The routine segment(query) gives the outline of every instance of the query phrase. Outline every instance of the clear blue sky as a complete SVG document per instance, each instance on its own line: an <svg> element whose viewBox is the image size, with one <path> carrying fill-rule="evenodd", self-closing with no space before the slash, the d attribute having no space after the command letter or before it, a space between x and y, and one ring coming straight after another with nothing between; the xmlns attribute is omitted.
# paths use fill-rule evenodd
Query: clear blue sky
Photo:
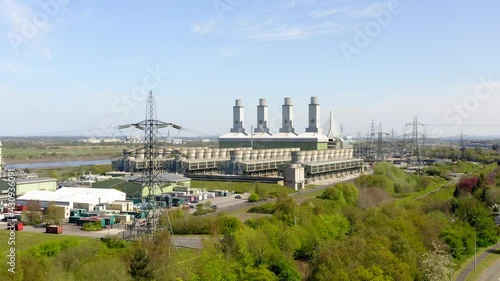
<svg viewBox="0 0 500 281"><path fill-rule="evenodd" d="M328 131L328 111L333 110L337 125L342 122L346 135L366 134L372 119L383 124L385 132L394 128L399 135L416 114L422 123L450 125L441 131L434 127L428 127L429 134L458 135L461 129L467 134L500 135L500 127L450 127L459 124L498 124L500 100L500 55L499 18L500 1L380 1L260 0L154 1L95 1L51 0L28 1L0 0L0 136L68 131L102 127L105 133L113 132L110 128L121 124L141 121L144 117L145 100L139 95L128 105L122 98L131 98L134 90L143 86L145 80L156 92L160 120L179 124L189 129L213 135L227 133L232 125L232 107L236 98L243 99L246 111L246 128L256 124L256 107L259 98L267 98L270 106L271 130L276 132L281 124L280 112L284 97L292 97L295 107L296 130L303 133L307 120L307 106L311 96L318 96L322 106L322 125ZM157 69L160 73L154 84L147 69ZM40 3L54 3L45 8Z"/></svg>

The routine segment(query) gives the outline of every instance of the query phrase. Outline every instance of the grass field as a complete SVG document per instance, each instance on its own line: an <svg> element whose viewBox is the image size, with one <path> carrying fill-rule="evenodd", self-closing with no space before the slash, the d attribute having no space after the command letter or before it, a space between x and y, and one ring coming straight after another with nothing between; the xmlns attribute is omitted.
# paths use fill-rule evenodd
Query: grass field
<svg viewBox="0 0 500 281"><path fill-rule="evenodd" d="M256 183L238 182L232 182L210 181L201 181L193 180L190 185L194 188L204 188L208 190L228 190L229 192L246 193L251 193L255 192ZM290 188L276 184L259 183L259 186L263 188L268 192L277 192L292 193L297 192Z"/></svg>
<svg viewBox="0 0 500 281"><path fill-rule="evenodd" d="M27 232L19 231L15 232L16 236L16 242L15 246L17 251L25 250L33 246L45 241L64 238L69 237L74 237L80 240L85 241L91 240L96 238L83 237L81 236L69 236L67 235L63 236L54 234L40 233L33 233ZM2 229L0 232L0 252L2 257L6 255L11 246L8 245L8 239L11 231Z"/></svg>
<svg viewBox="0 0 500 281"><path fill-rule="evenodd" d="M66 158L101 157L116 157L121 155L123 150L131 147L123 145L81 145L69 146L57 145L51 146L48 145L44 146L29 147L17 148L3 148L3 157L7 160L38 160L42 159L49 160L53 158L55 159Z"/></svg>

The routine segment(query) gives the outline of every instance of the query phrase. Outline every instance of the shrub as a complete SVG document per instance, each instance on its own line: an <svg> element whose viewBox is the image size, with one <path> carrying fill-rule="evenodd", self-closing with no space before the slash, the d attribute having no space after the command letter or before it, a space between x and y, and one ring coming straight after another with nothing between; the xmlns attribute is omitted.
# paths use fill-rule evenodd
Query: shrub
<svg viewBox="0 0 500 281"><path fill-rule="evenodd" d="M259 206L253 207L247 212L253 213L272 214L276 211L275 210L276 204L274 203L268 203Z"/></svg>
<svg viewBox="0 0 500 281"><path fill-rule="evenodd" d="M252 193L249 197L248 201L251 202L258 202L260 199L259 195L255 193Z"/></svg>
<svg viewBox="0 0 500 281"><path fill-rule="evenodd" d="M85 231L97 231L102 229L100 221L96 222L87 222L83 224L83 228L81 228Z"/></svg>
<svg viewBox="0 0 500 281"><path fill-rule="evenodd" d="M108 247L106 248L115 249L120 249L125 248L126 244L124 240L119 239L116 237L103 237L105 238L101 238L101 241Z"/></svg>

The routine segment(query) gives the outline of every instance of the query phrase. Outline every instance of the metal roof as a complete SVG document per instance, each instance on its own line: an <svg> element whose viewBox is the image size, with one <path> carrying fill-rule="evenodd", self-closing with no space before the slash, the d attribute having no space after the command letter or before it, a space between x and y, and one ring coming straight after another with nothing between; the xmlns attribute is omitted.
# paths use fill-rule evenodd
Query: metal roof
<svg viewBox="0 0 500 281"><path fill-rule="evenodd" d="M166 182L178 182L189 181L190 179L183 176L178 175L170 173L160 173L158 177L158 179L162 180ZM132 176L120 178L118 179L121 179L125 181L140 181L138 180L142 178L142 174L141 176Z"/></svg>
<svg viewBox="0 0 500 281"><path fill-rule="evenodd" d="M114 189L83 188L69 187L64 187L54 191L31 191L17 198L19 200L32 200L62 202L92 203L96 198L121 197L125 198L125 193Z"/></svg>

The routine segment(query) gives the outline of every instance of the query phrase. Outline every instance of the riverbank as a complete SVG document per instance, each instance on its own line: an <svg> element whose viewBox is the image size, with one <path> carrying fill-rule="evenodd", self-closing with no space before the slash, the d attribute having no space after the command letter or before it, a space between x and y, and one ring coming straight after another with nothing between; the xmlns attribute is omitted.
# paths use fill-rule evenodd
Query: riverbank
<svg viewBox="0 0 500 281"><path fill-rule="evenodd" d="M10 164L17 164L26 163L31 164L38 163L42 163L65 162L87 161L100 160L107 160L111 161L111 159L116 157L110 156L93 156L71 157L52 157L50 156L37 158L15 159L4 159L5 164L9 165Z"/></svg>

